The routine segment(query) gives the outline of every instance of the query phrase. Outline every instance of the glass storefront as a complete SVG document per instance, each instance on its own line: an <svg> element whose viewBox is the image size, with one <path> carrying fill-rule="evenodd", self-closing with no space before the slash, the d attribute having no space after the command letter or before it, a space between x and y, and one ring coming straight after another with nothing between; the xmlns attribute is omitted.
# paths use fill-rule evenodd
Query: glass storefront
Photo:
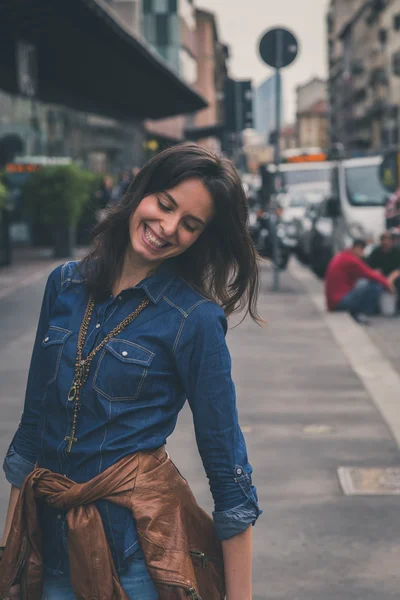
<svg viewBox="0 0 400 600"><path fill-rule="evenodd" d="M76 111L62 106L46 104L32 99L10 95L0 90L0 168L14 160L15 156L33 156L68 157L88 168L95 166L106 172L114 172L143 162L143 145L144 137L142 124L138 121L128 123Z"/></svg>

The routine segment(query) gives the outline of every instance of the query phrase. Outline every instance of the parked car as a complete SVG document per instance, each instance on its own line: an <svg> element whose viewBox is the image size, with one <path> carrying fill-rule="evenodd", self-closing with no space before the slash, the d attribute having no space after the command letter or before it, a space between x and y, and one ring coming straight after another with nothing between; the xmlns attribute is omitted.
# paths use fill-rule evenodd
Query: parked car
<svg viewBox="0 0 400 600"><path fill-rule="evenodd" d="M281 219L284 243L293 251L298 252L303 227L303 223L308 207L318 204L329 194L329 186L325 184L314 185L310 184L294 186L290 191L281 198L281 202L283 210Z"/></svg>
<svg viewBox="0 0 400 600"><path fill-rule="evenodd" d="M287 266L290 256L290 250L283 243L279 211L269 213L264 211L259 207L257 212L251 211L249 221L249 230L255 245L260 255L276 263L280 270L284 270Z"/></svg>

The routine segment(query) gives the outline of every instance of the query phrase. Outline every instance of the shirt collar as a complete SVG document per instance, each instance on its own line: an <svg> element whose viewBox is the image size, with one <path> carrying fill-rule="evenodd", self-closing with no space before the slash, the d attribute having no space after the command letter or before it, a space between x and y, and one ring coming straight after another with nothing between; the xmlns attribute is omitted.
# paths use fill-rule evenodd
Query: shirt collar
<svg viewBox="0 0 400 600"><path fill-rule="evenodd" d="M172 283L176 276L176 270L175 266L171 260L166 260L157 270L156 272L143 280L135 286L136 288L143 289L148 297L153 303L157 304L163 296Z"/></svg>

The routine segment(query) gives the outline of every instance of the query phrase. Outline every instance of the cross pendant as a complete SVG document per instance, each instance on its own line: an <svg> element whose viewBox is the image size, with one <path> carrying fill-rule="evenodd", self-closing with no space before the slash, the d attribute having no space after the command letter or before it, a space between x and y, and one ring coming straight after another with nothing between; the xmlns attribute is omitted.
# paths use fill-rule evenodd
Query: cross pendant
<svg viewBox="0 0 400 600"><path fill-rule="evenodd" d="M71 434L70 436L66 436L65 439L65 441L68 441L67 450L68 454L71 450L73 442L74 443L78 441L78 439Z"/></svg>

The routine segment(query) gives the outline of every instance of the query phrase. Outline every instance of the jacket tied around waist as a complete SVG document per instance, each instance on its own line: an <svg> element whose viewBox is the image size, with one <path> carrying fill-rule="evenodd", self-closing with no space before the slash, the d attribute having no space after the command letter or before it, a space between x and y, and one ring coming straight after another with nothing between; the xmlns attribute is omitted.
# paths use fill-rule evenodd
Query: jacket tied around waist
<svg viewBox="0 0 400 600"><path fill-rule="evenodd" d="M212 519L197 503L186 480L182 477L164 448L148 452L138 452L127 456L86 483L78 484L64 476L46 469L36 468L25 480L20 493L7 543L0 566L0 599L5 596L16 576L21 573L22 600L42 600L43 585L42 536L37 513L36 498L42 498L55 509L66 511L68 530L68 548L72 586L78 600L128 600L119 580L104 530L102 520L95 504L99 500L107 500L130 509L135 520L140 541L148 569L161 600L224 600L225 594L222 547L216 536Z"/></svg>

